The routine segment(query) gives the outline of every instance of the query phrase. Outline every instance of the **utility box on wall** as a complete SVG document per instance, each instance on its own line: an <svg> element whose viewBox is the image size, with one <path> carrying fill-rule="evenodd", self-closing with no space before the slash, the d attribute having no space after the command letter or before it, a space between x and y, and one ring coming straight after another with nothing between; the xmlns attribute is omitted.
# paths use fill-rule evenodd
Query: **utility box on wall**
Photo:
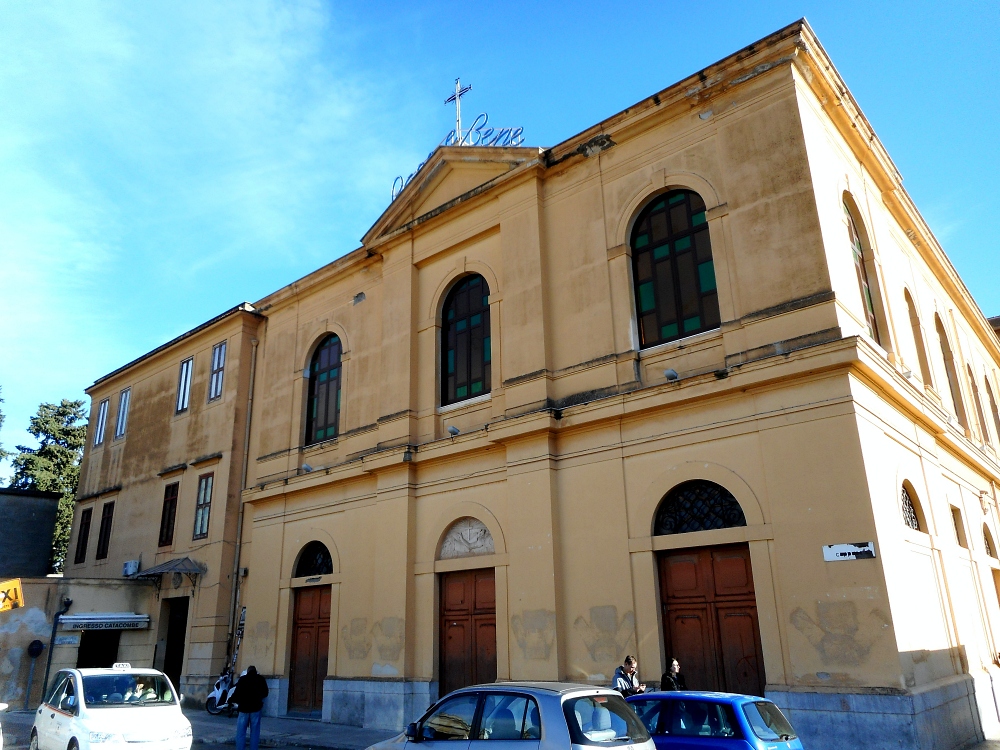
<svg viewBox="0 0 1000 750"><path fill-rule="evenodd" d="M6 488L0 488L0 532L6 540L16 539L17 543L0 543L0 579L11 577L44 577L49 573L52 550L52 541L60 493Z"/></svg>

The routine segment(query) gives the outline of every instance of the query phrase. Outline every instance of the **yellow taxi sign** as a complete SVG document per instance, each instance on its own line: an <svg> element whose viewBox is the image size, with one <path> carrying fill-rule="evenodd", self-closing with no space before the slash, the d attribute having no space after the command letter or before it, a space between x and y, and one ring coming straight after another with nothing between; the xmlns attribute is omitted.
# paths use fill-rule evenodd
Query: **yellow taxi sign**
<svg viewBox="0 0 1000 750"><path fill-rule="evenodd" d="M24 606L22 592L21 580L18 578L0 582L0 612L3 612Z"/></svg>

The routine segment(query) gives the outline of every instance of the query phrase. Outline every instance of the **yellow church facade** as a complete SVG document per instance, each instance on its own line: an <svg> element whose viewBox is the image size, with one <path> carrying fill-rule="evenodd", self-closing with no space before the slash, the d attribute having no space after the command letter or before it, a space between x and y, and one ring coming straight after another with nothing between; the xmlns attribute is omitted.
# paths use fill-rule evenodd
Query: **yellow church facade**
<svg viewBox="0 0 1000 750"><path fill-rule="evenodd" d="M246 608L239 667L254 664L272 683L266 711L378 727L401 727L451 688L496 679L568 680L606 685L626 654L637 655L641 680L653 686L674 656L692 688L765 694L784 708L810 747L839 747L862 731L872 747L952 747L1000 732L996 697L1000 627L997 484L1000 480L999 341L906 193L899 174L808 25L799 21L550 149L453 146L438 148L351 253L225 319L242 354L229 417L179 441L176 456L198 453L183 440L221 440L216 492L232 498L217 525L219 557L202 574L218 591L191 590L203 628L189 633L183 680L203 686L225 663L237 613ZM134 507L159 508L171 475L165 460L135 466ZM182 367L186 338L155 354L166 372ZM95 405L132 375L126 369L89 390ZM176 506L197 517L201 484L191 481ZM129 536L111 536L112 555L131 560ZM161 378L157 399L175 401L175 384ZM93 475L96 452L88 447L82 481ZM153 436L156 416L140 428L134 411L130 428ZM66 575L99 575L86 560Z"/></svg>

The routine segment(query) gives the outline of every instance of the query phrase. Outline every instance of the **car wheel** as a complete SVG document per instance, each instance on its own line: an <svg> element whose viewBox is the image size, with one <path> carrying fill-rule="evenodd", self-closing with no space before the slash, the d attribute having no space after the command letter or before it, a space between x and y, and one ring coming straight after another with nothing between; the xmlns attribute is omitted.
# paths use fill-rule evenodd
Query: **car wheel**
<svg viewBox="0 0 1000 750"><path fill-rule="evenodd" d="M33 729L30 737L29 750L39 750L39 747L37 734Z"/></svg>
<svg viewBox="0 0 1000 750"><path fill-rule="evenodd" d="M216 698L212 697L207 699L205 707L208 713L212 715L217 715L221 713L221 710L218 709L217 704Z"/></svg>

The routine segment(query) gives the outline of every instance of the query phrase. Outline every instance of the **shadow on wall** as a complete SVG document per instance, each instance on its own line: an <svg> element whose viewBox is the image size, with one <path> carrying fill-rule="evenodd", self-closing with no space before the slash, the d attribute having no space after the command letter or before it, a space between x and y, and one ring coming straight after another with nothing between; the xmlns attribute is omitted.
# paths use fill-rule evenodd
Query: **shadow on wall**
<svg viewBox="0 0 1000 750"><path fill-rule="evenodd" d="M790 622L807 640L818 653L824 665L854 667L865 664L875 643L881 639L890 626L891 620L882 610L875 608L859 613L857 602L849 601L817 602L812 613L801 607L794 609L790 616Z"/></svg>
<svg viewBox="0 0 1000 750"><path fill-rule="evenodd" d="M23 706L31 662L27 649L29 643L34 640L40 640L47 644L51 633L51 624L43 610L33 607L25 607L4 613L0 618L0 701L10 703L12 709L19 709ZM47 653L43 651L36 664L33 679L32 698L28 705L34 705L41 701L41 685Z"/></svg>
<svg viewBox="0 0 1000 750"><path fill-rule="evenodd" d="M635 643L635 617L631 609L620 616L616 605L605 605L589 608L589 619L581 615L574 622L574 629L582 640L593 663L586 666L578 665L570 671L579 673L584 679L605 681L610 680L617 666L621 664L631 645Z"/></svg>

